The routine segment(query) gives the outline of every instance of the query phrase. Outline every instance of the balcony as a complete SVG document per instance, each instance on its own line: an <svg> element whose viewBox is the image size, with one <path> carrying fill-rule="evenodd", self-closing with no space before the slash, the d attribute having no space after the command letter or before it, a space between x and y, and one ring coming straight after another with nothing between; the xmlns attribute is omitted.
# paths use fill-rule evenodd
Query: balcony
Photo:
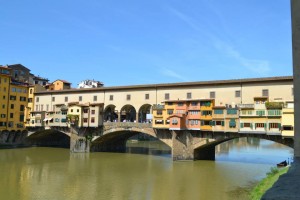
<svg viewBox="0 0 300 200"><path fill-rule="evenodd" d="M254 104L240 104L237 106L241 109L254 109Z"/></svg>

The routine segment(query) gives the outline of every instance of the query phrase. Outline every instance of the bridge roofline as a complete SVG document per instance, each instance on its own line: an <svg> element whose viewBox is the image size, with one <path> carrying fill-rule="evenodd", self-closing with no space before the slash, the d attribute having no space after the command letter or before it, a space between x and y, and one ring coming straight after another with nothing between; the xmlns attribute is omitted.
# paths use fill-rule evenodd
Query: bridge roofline
<svg viewBox="0 0 300 200"><path fill-rule="evenodd" d="M221 80L199 81L193 82L182 82L172 83L150 84L139 85L119 86L104 87L96 88L86 88L74 89L58 90L44 91L36 92L35 94L43 95L52 94L76 93L84 93L102 91L128 90L133 89L154 89L161 88L188 87L205 86L226 85L238 84L257 83L279 82L284 81L293 81L293 76L279 76L275 77L251 78L239 79Z"/></svg>

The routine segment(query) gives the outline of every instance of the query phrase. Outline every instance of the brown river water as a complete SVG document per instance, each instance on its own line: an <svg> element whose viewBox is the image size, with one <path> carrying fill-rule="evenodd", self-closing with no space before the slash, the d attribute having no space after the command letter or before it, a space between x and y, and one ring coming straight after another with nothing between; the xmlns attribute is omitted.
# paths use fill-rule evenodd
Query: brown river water
<svg viewBox="0 0 300 200"><path fill-rule="evenodd" d="M293 149L276 143L264 140L243 138L227 142L216 147L216 161L185 161L173 162L170 153L170 149L158 141L128 142L127 153L106 153L98 152L86 154L72 153L67 149L39 147L10 149L0 149L0 199L7 200L51 200L62 200L66 199L75 200L88 200L92 199L115 200L187 200L202 199L217 200L248 199L248 193L255 183L259 182L271 168L281 161L290 159L293 154Z"/></svg>

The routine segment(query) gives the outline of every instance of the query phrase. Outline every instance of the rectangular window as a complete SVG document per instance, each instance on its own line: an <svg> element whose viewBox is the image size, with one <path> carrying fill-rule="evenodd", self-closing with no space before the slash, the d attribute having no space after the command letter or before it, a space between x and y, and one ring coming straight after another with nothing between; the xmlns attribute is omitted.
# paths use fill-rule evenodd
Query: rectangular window
<svg viewBox="0 0 300 200"><path fill-rule="evenodd" d="M36 102L39 102L39 97L36 97Z"/></svg>
<svg viewBox="0 0 300 200"><path fill-rule="evenodd" d="M269 123L269 129L278 129L280 124L281 123Z"/></svg>
<svg viewBox="0 0 300 200"><path fill-rule="evenodd" d="M172 115L173 114L173 110L167 110L167 114L170 115Z"/></svg>
<svg viewBox="0 0 300 200"><path fill-rule="evenodd" d="M178 102L178 107L184 106L183 105L183 103L181 101L179 104Z"/></svg>
<svg viewBox="0 0 300 200"><path fill-rule="evenodd" d="M83 121L84 123L88 123L88 118L84 118Z"/></svg>
<svg viewBox="0 0 300 200"><path fill-rule="evenodd" d="M19 122L24 122L24 115L20 115L19 118Z"/></svg>
<svg viewBox="0 0 300 200"><path fill-rule="evenodd" d="M93 99L93 101L97 101L97 96L94 96Z"/></svg>
<svg viewBox="0 0 300 200"><path fill-rule="evenodd" d="M35 111L38 111L39 105L36 105L36 107Z"/></svg>
<svg viewBox="0 0 300 200"><path fill-rule="evenodd" d="M235 109L228 109L227 112L228 115L236 115L237 114L237 110Z"/></svg>
<svg viewBox="0 0 300 200"><path fill-rule="evenodd" d="M257 116L264 116L265 115L265 111L263 110L257 110L256 113Z"/></svg>
<svg viewBox="0 0 300 200"><path fill-rule="evenodd" d="M68 102L68 97L65 97L65 102Z"/></svg>
<svg viewBox="0 0 300 200"><path fill-rule="evenodd" d="M145 94L145 99L148 100L149 98L149 94Z"/></svg>
<svg viewBox="0 0 300 200"><path fill-rule="evenodd" d="M156 113L158 115L162 115L162 110L157 110Z"/></svg>
<svg viewBox="0 0 300 200"><path fill-rule="evenodd" d="M24 101L25 102L26 101L26 97L20 97L20 101Z"/></svg>
<svg viewBox="0 0 300 200"><path fill-rule="evenodd" d="M12 113L10 113L10 118L13 118L14 114Z"/></svg>
<svg viewBox="0 0 300 200"><path fill-rule="evenodd" d="M130 100L131 99L131 95L129 93L126 97L126 100Z"/></svg>
<svg viewBox="0 0 300 200"><path fill-rule="evenodd" d="M88 109L86 108L84 108L83 111L83 113L88 113Z"/></svg>
<svg viewBox="0 0 300 200"><path fill-rule="evenodd" d="M213 99L215 98L215 92L213 91L211 92L210 93L210 98Z"/></svg>
<svg viewBox="0 0 300 200"><path fill-rule="evenodd" d="M238 90L236 91L235 92L235 97L238 97L236 98L241 97L241 92L242 91Z"/></svg>
<svg viewBox="0 0 300 200"><path fill-rule="evenodd" d="M11 95L10 98L10 100L16 100L16 96Z"/></svg>
<svg viewBox="0 0 300 200"><path fill-rule="evenodd" d="M191 102L191 106L198 106L198 102Z"/></svg>
<svg viewBox="0 0 300 200"><path fill-rule="evenodd" d="M243 123L243 127L247 128L251 128L251 123Z"/></svg>
<svg viewBox="0 0 300 200"><path fill-rule="evenodd" d="M95 118L93 117L91 117L91 123L95 123Z"/></svg>
<svg viewBox="0 0 300 200"><path fill-rule="evenodd" d="M55 97L52 97L52 102L55 102Z"/></svg>
<svg viewBox="0 0 300 200"><path fill-rule="evenodd" d="M43 103L41 106L41 111L45 110L43 108Z"/></svg>
<svg viewBox="0 0 300 200"><path fill-rule="evenodd" d="M46 107L46 111L49 111L49 104L47 104Z"/></svg>
<svg viewBox="0 0 300 200"><path fill-rule="evenodd" d="M113 95L110 95L110 96L109 100L112 101L113 99Z"/></svg>
<svg viewBox="0 0 300 200"><path fill-rule="evenodd" d="M25 107L24 105L20 105L20 111L24 111Z"/></svg>
<svg viewBox="0 0 300 200"><path fill-rule="evenodd" d="M269 90L267 89L263 89L262 92L262 96L264 97L268 97L269 95Z"/></svg>
<svg viewBox="0 0 300 200"><path fill-rule="evenodd" d="M91 114L95 115L93 114L95 114L95 110L91 110Z"/></svg>
<svg viewBox="0 0 300 200"><path fill-rule="evenodd" d="M82 101L82 96L79 96L79 101Z"/></svg>
<svg viewBox="0 0 300 200"><path fill-rule="evenodd" d="M223 110L219 109L215 109L217 110L214 110L214 114L223 114Z"/></svg>
<svg viewBox="0 0 300 200"><path fill-rule="evenodd" d="M256 123L255 126L257 128L264 128L265 126L265 124L263 123Z"/></svg>
<svg viewBox="0 0 300 200"><path fill-rule="evenodd" d="M187 99L191 99L192 97L192 93L188 92L190 93L187 93Z"/></svg>
<svg viewBox="0 0 300 200"><path fill-rule="evenodd" d="M14 104L11 104L10 108L13 109L14 109Z"/></svg>
<svg viewBox="0 0 300 200"><path fill-rule="evenodd" d="M169 93L165 93L165 100L169 100L170 98L170 94Z"/></svg>

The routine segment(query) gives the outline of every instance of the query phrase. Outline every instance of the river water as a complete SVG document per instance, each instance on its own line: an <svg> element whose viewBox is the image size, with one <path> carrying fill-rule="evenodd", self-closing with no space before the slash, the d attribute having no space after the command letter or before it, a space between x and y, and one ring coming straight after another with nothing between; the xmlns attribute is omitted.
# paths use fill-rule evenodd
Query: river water
<svg viewBox="0 0 300 200"><path fill-rule="evenodd" d="M68 149L39 147L12 149L0 149L0 199L7 200L33 200L37 199L46 200L63 200L67 199L74 200L88 200L92 199L119 200L127 199L138 200L186 200L201 199L205 200L248 199L248 192L254 184L261 180L270 169L278 163L293 156L293 149L266 140L242 138L227 142L216 147L216 161L187 161L173 162L170 153L170 149L157 141L128 143L128 153L104 153L100 152L87 154L70 153Z"/></svg>

